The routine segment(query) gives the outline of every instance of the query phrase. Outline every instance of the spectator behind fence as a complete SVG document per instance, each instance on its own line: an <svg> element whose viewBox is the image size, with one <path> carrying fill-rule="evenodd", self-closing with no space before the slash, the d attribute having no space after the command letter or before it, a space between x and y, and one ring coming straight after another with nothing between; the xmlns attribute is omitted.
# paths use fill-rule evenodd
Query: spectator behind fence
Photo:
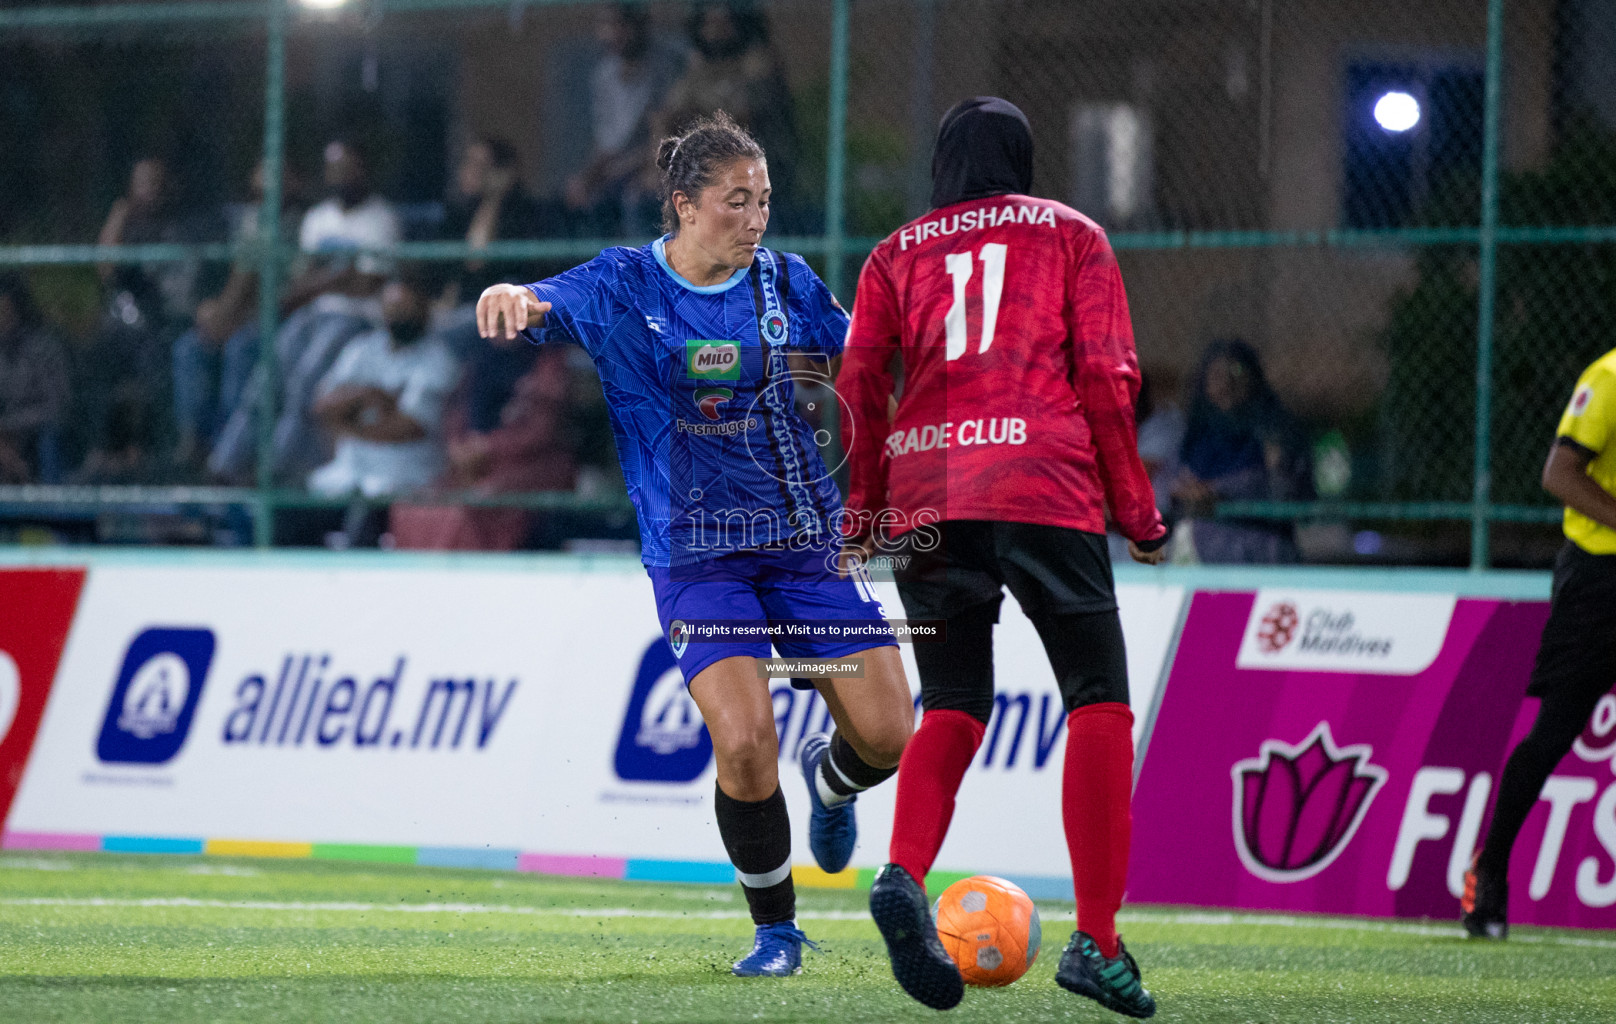
<svg viewBox="0 0 1616 1024"><path fill-rule="evenodd" d="M442 337L427 333L432 287L419 273L404 273L389 281L381 293L384 325L352 337L328 373L319 382L312 413L335 442L333 459L310 474L309 489L333 497L356 494L374 498L421 491L436 481L445 467L443 428L446 402L456 383L458 368Z"/></svg>
<svg viewBox="0 0 1616 1024"><path fill-rule="evenodd" d="M1139 394L1134 406L1137 426L1137 446L1141 460L1151 480L1158 510L1165 514L1169 511L1171 487L1177 475L1179 455L1185 436L1186 424L1184 413L1172 399L1173 389L1162 385L1158 372L1142 370ZM1127 539L1112 531L1107 537L1111 561L1126 564L1133 561L1127 549Z"/></svg>
<svg viewBox="0 0 1616 1024"><path fill-rule="evenodd" d="M506 140L484 136L467 147L456 172L455 195L449 202L442 232L444 239L462 241L475 248L485 248L490 242L530 239L560 232L557 224L547 223L539 205L526 194L522 186L517 150ZM488 285L518 280L524 274L519 264L474 258L459 264L449 280L443 297L447 306L464 309L465 334L475 340L475 300Z"/></svg>
<svg viewBox="0 0 1616 1024"><path fill-rule="evenodd" d="M481 380L478 366L469 366L446 425L448 470L441 483L443 489L487 495L572 489L576 481L576 464L567 423L571 372L566 351L556 348L537 350L518 342L518 347L535 353L527 373L505 390L506 399L494 422L479 424L478 394L485 396L502 382ZM392 509L391 530L398 548L454 550L513 550L523 545L531 531L533 514L524 509L454 505L399 505Z"/></svg>
<svg viewBox="0 0 1616 1024"><path fill-rule="evenodd" d="M766 16L752 0L700 0L693 6L687 28L695 54L682 77L673 86L662 109L652 119L653 139L677 134L696 119L724 109L750 133L768 155L768 167L775 198L771 219L776 230L792 230L782 219L779 196L793 194L798 147L792 100L780 60L772 46Z"/></svg>
<svg viewBox="0 0 1616 1024"><path fill-rule="evenodd" d="M98 443L85 457L79 468L66 478L69 484L102 485L140 485L162 483L156 426L149 398L136 379L126 378L118 383L106 399Z"/></svg>
<svg viewBox="0 0 1616 1024"><path fill-rule="evenodd" d="M192 328L175 338L172 354L174 412L177 429L176 463L186 468L214 444L228 417L240 404L258 355L258 287L264 237L260 224L266 170L261 163L254 168L249 187L249 200L230 219L234 258L228 277L218 292L198 303ZM280 235L284 243L294 239L300 214L297 179L288 167L283 176L283 204Z"/></svg>
<svg viewBox="0 0 1616 1024"><path fill-rule="evenodd" d="M1185 533L1196 558L1204 563L1293 563L1299 561L1293 526L1288 520L1206 519L1220 501L1250 500L1301 501L1313 497L1310 453L1302 425L1282 404L1268 382L1255 349L1240 339L1215 340L1204 353L1195 382L1180 457L1181 466L1173 490L1174 506L1183 514L1197 517Z"/></svg>
<svg viewBox="0 0 1616 1024"><path fill-rule="evenodd" d="M157 410L166 406L166 390L170 377L168 345L192 314L198 262L172 259L100 264L97 269L103 286L102 314L98 334L85 351L75 388L79 401L75 420L88 435L82 439L93 458L104 454L112 433L127 433L112 423L114 402L141 407L116 413L126 424L133 418L149 428L155 425ZM172 244L200 241L206 237L196 220L182 217L165 162L149 156L134 163L125 194L114 201L96 241L102 245Z"/></svg>
<svg viewBox="0 0 1616 1024"><path fill-rule="evenodd" d="M680 76L685 60L682 50L652 34L647 6L642 3L620 2L598 10L595 34L604 51L590 74L590 119L592 143L590 162L566 182L566 206L584 221L585 233L601 236L642 233L635 219L641 196L637 179L651 167L651 117L662 105L672 83Z"/></svg>
<svg viewBox="0 0 1616 1024"><path fill-rule="evenodd" d="M375 251L389 249L401 240L400 221L392 205L373 191L365 158L353 143L337 139L325 147L323 180L329 197L304 214L298 236L302 256L282 296L282 311L291 312L276 336L276 360L280 377L279 413L274 429L272 474L279 479L298 479L326 458L326 450L309 412L316 388L348 341L380 322L382 314L378 296L391 268L389 260ZM243 477L251 467L256 445L251 401L242 401L232 413L208 462L213 474L228 479ZM245 390L246 397L258 394L256 374Z"/></svg>
<svg viewBox="0 0 1616 1024"><path fill-rule="evenodd" d="M62 342L48 331L28 283L19 272L0 272L0 483L58 483L61 474L60 451L62 419L71 393L67 354Z"/></svg>

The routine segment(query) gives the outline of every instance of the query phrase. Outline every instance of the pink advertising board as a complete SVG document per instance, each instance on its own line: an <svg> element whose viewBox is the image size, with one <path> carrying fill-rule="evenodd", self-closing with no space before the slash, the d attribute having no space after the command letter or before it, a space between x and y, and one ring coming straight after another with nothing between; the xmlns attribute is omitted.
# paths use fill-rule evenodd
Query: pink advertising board
<svg viewBox="0 0 1616 1024"><path fill-rule="evenodd" d="M1129 899L1134 902L1457 920L1461 878L1490 807L1490 795L1511 748L1529 729L1538 702L1523 695L1549 605L1440 595L1274 589L1255 592L1201 592L1193 597L1137 784ZM1607 694L1577 745L1551 776L1514 849L1511 876L1511 923L1596 928L1616 925L1616 697Z"/></svg>

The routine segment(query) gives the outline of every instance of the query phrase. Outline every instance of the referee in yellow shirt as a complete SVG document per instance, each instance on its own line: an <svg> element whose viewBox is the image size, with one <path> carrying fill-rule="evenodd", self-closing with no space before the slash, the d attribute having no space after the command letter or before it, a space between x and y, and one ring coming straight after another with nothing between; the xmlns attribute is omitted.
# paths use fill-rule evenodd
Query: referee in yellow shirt
<svg viewBox="0 0 1616 1024"><path fill-rule="evenodd" d="M1489 832L1466 877L1462 906L1464 927L1474 937L1501 939L1507 937L1507 869L1513 845L1549 774L1570 750L1600 698L1616 684L1616 350L1611 350L1584 371L1561 420L1542 475L1543 487L1566 506L1563 527L1567 541L1555 561L1551 609L1526 694L1542 699L1533 729L1513 751L1502 774Z"/></svg>

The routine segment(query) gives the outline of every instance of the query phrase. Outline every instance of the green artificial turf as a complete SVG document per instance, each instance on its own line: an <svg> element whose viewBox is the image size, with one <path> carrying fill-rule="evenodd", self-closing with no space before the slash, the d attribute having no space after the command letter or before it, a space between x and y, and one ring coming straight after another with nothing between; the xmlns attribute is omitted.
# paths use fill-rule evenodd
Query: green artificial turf
<svg viewBox="0 0 1616 1024"><path fill-rule="evenodd" d="M750 946L751 929L736 888L585 880L357 863L8 853L0 856L0 1022L434 1022L820 1022L927 1021L945 1019L907 999L894 983L860 892L803 890L799 898L803 928L824 947L794 979L736 979L727 970ZM1616 935L1523 929L1507 944L1465 943L1455 926L1130 908L1122 927L1168 1022L1467 1022L1616 1022ZM1004 990L971 990L948 1022L1121 1021L1052 984L1055 964L1072 924L1071 905L1043 904L1045 947L1029 975Z"/></svg>

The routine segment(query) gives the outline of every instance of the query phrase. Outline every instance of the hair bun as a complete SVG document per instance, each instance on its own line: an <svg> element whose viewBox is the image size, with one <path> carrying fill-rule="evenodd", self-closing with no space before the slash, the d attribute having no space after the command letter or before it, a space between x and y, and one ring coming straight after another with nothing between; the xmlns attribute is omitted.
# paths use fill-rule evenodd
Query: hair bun
<svg viewBox="0 0 1616 1024"><path fill-rule="evenodd" d="M670 136L663 139L659 144L655 162L659 170L666 171L670 168L674 154L678 149L682 139L675 136Z"/></svg>

